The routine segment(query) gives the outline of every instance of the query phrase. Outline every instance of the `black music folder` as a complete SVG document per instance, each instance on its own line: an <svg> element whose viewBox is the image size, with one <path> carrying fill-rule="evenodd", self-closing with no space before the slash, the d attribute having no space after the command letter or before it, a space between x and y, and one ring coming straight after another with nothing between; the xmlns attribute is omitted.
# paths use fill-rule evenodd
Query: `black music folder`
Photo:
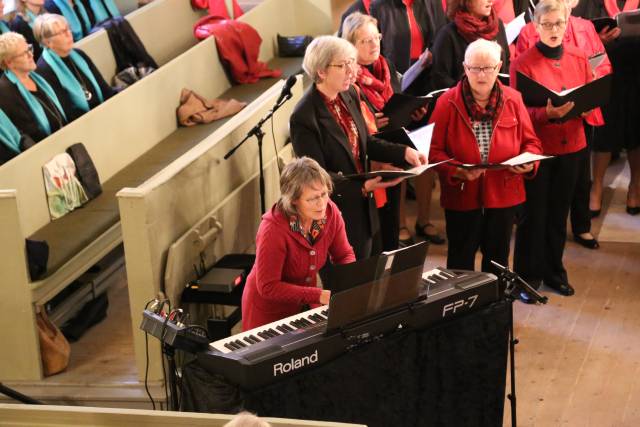
<svg viewBox="0 0 640 427"><path fill-rule="evenodd" d="M389 123L384 129L391 130L408 126L412 121L411 116L414 111L421 107L424 107L435 101L439 95L449 89L441 89L431 92L424 96L415 96L399 93L394 93L392 97L386 103L382 111L383 115L389 118Z"/></svg>
<svg viewBox="0 0 640 427"><path fill-rule="evenodd" d="M620 12L615 18L606 17L596 18L591 20L597 32L602 31L605 27L609 27L609 30L616 27L619 27L621 31L620 38L640 36L640 9L639 9Z"/></svg>
<svg viewBox="0 0 640 427"><path fill-rule="evenodd" d="M390 180L402 177L403 178L411 178L420 175L429 169L446 162L450 161L451 159L440 162L431 164L427 164L415 167L409 169L373 171L359 174L344 175L343 177L350 180L363 181L377 177L381 177L383 181L386 180Z"/></svg>
<svg viewBox="0 0 640 427"><path fill-rule="evenodd" d="M377 256L350 264L333 266L331 284L342 290L332 290L327 323L327 332L341 329L401 306L419 301L420 294L423 266L427 253L428 245L425 241L414 245L394 251L383 253Z"/></svg>
<svg viewBox="0 0 640 427"><path fill-rule="evenodd" d="M526 152L524 152L512 158L500 163L495 163L463 164L456 164L456 166L466 169L504 169L513 166L523 165L529 163L536 161L543 160L554 156L548 156Z"/></svg>
<svg viewBox="0 0 640 427"><path fill-rule="evenodd" d="M581 114L608 103L611 90L612 74L607 75L594 80L587 84L559 92L551 90L522 73L517 72L516 80L516 87L522 94L524 102L527 106L542 107L547 105L547 99L551 99L553 106L559 106L571 101L575 103L574 107L560 120L562 121L577 117Z"/></svg>

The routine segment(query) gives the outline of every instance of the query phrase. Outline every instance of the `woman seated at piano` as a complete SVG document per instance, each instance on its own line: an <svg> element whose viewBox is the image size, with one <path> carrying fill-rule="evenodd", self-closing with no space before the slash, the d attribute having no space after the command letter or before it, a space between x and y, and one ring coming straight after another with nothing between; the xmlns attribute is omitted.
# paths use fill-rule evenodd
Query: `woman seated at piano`
<svg viewBox="0 0 640 427"><path fill-rule="evenodd" d="M330 199L333 186L330 176L316 161L307 157L302 157L291 161L284 169L280 179L281 195L277 203L263 216L256 238L256 258L254 266L248 277L242 297L242 322L244 331L297 314L306 306L329 304L330 291L317 287L317 272L322 268L329 258L334 265L355 262L355 255L347 239L344 220L338 208Z"/></svg>
<svg viewBox="0 0 640 427"><path fill-rule="evenodd" d="M525 152L539 154L541 143L535 133L520 93L502 84L496 77L502 65L500 44L480 38L467 47L464 57L464 75L461 81L438 99L431 121L435 123L430 153L430 163L454 159L436 167L440 175L441 189L441 205L445 209L446 229L448 241L447 268L474 270L475 256L478 249L482 251L482 272L498 272L490 261L496 261L504 266L508 265L511 234L517 207L525 201L524 177L531 177L535 172L534 162L502 169L483 169L482 164L500 163ZM472 169L464 168L461 164L478 165Z"/></svg>
<svg viewBox="0 0 640 427"><path fill-rule="evenodd" d="M92 60L81 50L74 47L74 43L68 23L64 16L46 13L37 17L33 28L36 39L44 48L43 53L37 64L37 72L46 79L53 88L60 99L66 98L71 110L69 120L74 120L111 97L116 93L107 83L95 66Z"/></svg>

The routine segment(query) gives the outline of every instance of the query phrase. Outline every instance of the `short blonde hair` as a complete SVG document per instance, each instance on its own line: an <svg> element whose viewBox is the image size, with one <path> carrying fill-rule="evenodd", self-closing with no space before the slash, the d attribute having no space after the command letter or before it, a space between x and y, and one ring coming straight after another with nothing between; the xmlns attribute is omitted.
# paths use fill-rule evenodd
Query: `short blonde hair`
<svg viewBox="0 0 640 427"><path fill-rule="evenodd" d="M298 214L294 204L300 197L303 191L304 187L319 183L327 188L327 192L331 193L333 189L333 184L330 176L316 161L308 157L304 156L293 160L284 167L280 179L280 185L281 195L277 203L277 207L285 214L290 217Z"/></svg>
<svg viewBox="0 0 640 427"><path fill-rule="evenodd" d="M15 54L15 51L20 41L26 42L26 39L21 34L14 32L10 32L0 35L0 69L6 70L7 68L5 63L6 59Z"/></svg>
<svg viewBox="0 0 640 427"><path fill-rule="evenodd" d="M325 35L315 38L306 49L303 61L303 69L312 80L316 83L320 82L319 72L326 70L331 62L335 57L340 55L351 56L355 59L357 56L356 48L346 40L338 37Z"/></svg>
<svg viewBox="0 0 640 427"><path fill-rule="evenodd" d="M45 14L40 15L34 20L33 29L33 33L35 38L38 43L42 44L42 41L50 37L54 34L55 28L55 24L59 24L68 26L68 22L64 16L56 14L45 13Z"/></svg>
<svg viewBox="0 0 640 427"><path fill-rule="evenodd" d="M488 57L492 60L497 64L501 59L502 47L496 42L480 38L469 44L465 51L464 60L466 64L468 64L472 56L477 55Z"/></svg>
<svg viewBox="0 0 640 427"><path fill-rule="evenodd" d="M343 25L342 37L351 43L355 45L356 41L356 32L363 27L368 24L373 24L376 28L378 23L377 19L369 15L364 14L360 12L355 12L351 14L344 20Z"/></svg>
<svg viewBox="0 0 640 427"><path fill-rule="evenodd" d="M226 423L223 427L271 427L271 424L250 413L246 412L241 412L235 416L232 420Z"/></svg>
<svg viewBox="0 0 640 427"><path fill-rule="evenodd" d="M565 2L561 0L541 0L536 6L534 12L534 21L539 24L541 17L549 13L559 11L564 13L566 20L567 18L568 10Z"/></svg>

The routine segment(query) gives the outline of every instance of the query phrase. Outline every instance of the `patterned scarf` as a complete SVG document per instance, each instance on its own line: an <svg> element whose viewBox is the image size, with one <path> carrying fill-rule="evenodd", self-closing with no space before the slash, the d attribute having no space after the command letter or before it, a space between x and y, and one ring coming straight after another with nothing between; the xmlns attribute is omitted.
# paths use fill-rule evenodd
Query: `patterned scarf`
<svg viewBox="0 0 640 427"><path fill-rule="evenodd" d="M357 77L357 83L367 100L373 105L376 110L381 111L386 103L393 94L393 89L391 85L391 79L389 67L385 59L380 55L377 60L371 66L372 70L370 71L368 66L360 66L360 71Z"/></svg>
<svg viewBox="0 0 640 427"><path fill-rule="evenodd" d="M298 216L294 215L289 218L289 222L290 228L294 233L299 233L312 245L314 244L324 227L326 223L326 217L318 221L313 220L309 232L304 229L301 224Z"/></svg>
<svg viewBox="0 0 640 427"><path fill-rule="evenodd" d="M477 104L475 100L467 77L465 75L461 81L462 87L462 93L465 106L468 113L472 121L475 122L490 121L495 122L496 117L503 104L502 90L498 81L496 81L489 97L488 103L484 108Z"/></svg>
<svg viewBox="0 0 640 427"><path fill-rule="evenodd" d="M480 19L467 12L461 10L457 11L454 17L454 20L457 30L468 43L471 43L479 38L483 38L487 40L495 40L499 30L499 20L496 12L494 8L491 8L491 13L488 17Z"/></svg>

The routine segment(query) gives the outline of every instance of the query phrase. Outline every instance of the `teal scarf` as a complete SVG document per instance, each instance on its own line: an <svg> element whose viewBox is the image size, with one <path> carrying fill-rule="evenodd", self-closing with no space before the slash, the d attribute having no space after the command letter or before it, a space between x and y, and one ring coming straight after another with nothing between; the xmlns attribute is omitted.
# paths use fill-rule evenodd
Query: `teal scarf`
<svg viewBox="0 0 640 427"><path fill-rule="evenodd" d="M32 28L35 20L36 19L38 15L37 16L34 12L27 8L26 10L25 8L25 13L27 17L27 21L28 25Z"/></svg>
<svg viewBox="0 0 640 427"><path fill-rule="evenodd" d="M74 3L78 10L80 15L80 18L73 8L67 0L53 0L53 2L60 10L62 14L67 20L73 36L74 41L80 40L84 35L82 21L87 28L91 28L91 24L85 8L80 1Z"/></svg>
<svg viewBox="0 0 640 427"><path fill-rule="evenodd" d="M15 153L21 153L20 144L21 138L20 134L18 130L2 110L0 110L0 143L2 143Z"/></svg>
<svg viewBox="0 0 640 427"><path fill-rule="evenodd" d="M90 6L97 22L101 22L110 18L115 17L121 16L121 14L113 0L90 0Z"/></svg>
<svg viewBox="0 0 640 427"><path fill-rule="evenodd" d="M5 22L6 21L0 20L0 34L4 34L10 32L10 30L8 26Z"/></svg>
<svg viewBox="0 0 640 427"><path fill-rule="evenodd" d="M75 106L85 112L89 111L90 107L85 95L83 88L77 78L61 58L52 50L45 48L43 51L42 57L50 66L63 87L69 95L72 102ZM71 60L81 73L85 75L90 82L101 104L103 101L103 95L98 83L84 58L76 51L72 50L69 56Z"/></svg>
<svg viewBox="0 0 640 427"><path fill-rule="evenodd" d="M33 113L35 118L38 123L38 127L47 135L51 134L51 127L44 110L42 106L35 96L30 93L19 80L15 74L11 71L5 69L5 73L10 82L12 82L18 89L21 95L26 102ZM66 116L58 99L50 85L46 82L44 78L32 71L29 75L31 79L35 82L39 90L42 90L45 94L54 104L66 122Z"/></svg>

